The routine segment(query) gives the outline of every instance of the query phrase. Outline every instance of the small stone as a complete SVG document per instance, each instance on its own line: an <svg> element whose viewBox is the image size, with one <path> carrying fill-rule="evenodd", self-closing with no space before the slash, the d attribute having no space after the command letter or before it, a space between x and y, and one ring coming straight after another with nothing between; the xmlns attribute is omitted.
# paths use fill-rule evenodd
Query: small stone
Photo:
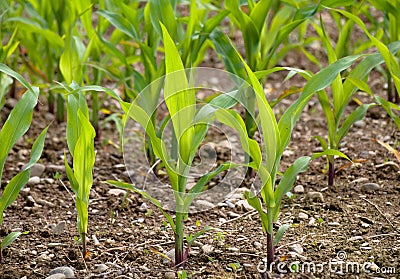
<svg viewBox="0 0 400 279"><path fill-rule="evenodd" d="M144 202L140 205L139 210L141 212L147 212L148 207L146 203Z"/></svg>
<svg viewBox="0 0 400 279"><path fill-rule="evenodd" d="M97 264L96 271L97 273L101 273L105 272L108 268L108 266L104 264L99 264L98 266Z"/></svg>
<svg viewBox="0 0 400 279"><path fill-rule="evenodd" d="M366 125L365 121L361 120L354 122L354 124L352 124L356 127L360 128L364 128Z"/></svg>
<svg viewBox="0 0 400 279"><path fill-rule="evenodd" d="M28 196L27 199L27 201L26 205L30 207L34 206L36 203L36 202L32 196Z"/></svg>
<svg viewBox="0 0 400 279"><path fill-rule="evenodd" d="M250 211L253 210L253 207L249 204L247 200L239 200L235 205L240 208L242 208L246 211Z"/></svg>
<svg viewBox="0 0 400 279"><path fill-rule="evenodd" d="M230 211L227 213L229 217L234 218L241 217L239 216L241 215L234 212Z"/></svg>
<svg viewBox="0 0 400 279"><path fill-rule="evenodd" d="M49 164L47 166L46 164L46 169L50 172L58 172L60 173L65 172L65 166L61 165Z"/></svg>
<svg viewBox="0 0 400 279"><path fill-rule="evenodd" d="M48 184L54 184L55 180L51 178L44 178L44 182Z"/></svg>
<svg viewBox="0 0 400 279"><path fill-rule="evenodd" d="M201 247L202 251L206 254L211 254L209 253L213 252L214 248L212 245L206 244Z"/></svg>
<svg viewBox="0 0 400 279"><path fill-rule="evenodd" d="M235 208L235 205L231 202L227 200L226 202L225 200L225 204L230 208Z"/></svg>
<svg viewBox="0 0 400 279"><path fill-rule="evenodd" d="M30 178L29 177L29 181L28 179L27 185L30 186L36 185L40 183L40 178L38 176L34 176Z"/></svg>
<svg viewBox="0 0 400 279"><path fill-rule="evenodd" d="M363 237L361 236L355 236L350 238L349 237L348 241L354 241L363 240Z"/></svg>
<svg viewBox="0 0 400 279"><path fill-rule="evenodd" d="M164 264L167 263L175 262L175 249L172 249L168 251L163 254L168 258L163 257L163 260L162 260Z"/></svg>
<svg viewBox="0 0 400 279"><path fill-rule="evenodd" d="M315 202L324 202L324 198L322 193L318 192L308 192L307 194L307 198L312 201Z"/></svg>
<svg viewBox="0 0 400 279"><path fill-rule="evenodd" d="M53 233L57 235L61 234L65 231L64 230L66 223L65 221L62 221L58 223L53 229Z"/></svg>
<svg viewBox="0 0 400 279"><path fill-rule="evenodd" d="M93 242L95 246L99 246L100 244L99 240L97 239L96 235L92 235Z"/></svg>
<svg viewBox="0 0 400 279"><path fill-rule="evenodd" d="M39 204L43 206L50 207L55 207L55 204L46 200L42 199L38 199L37 202Z"/></svg>
<svg viewBox="0 0 400 279"><path fill-rule="evenodd" d="M293 188L293 193L300 194L304 193L305 191L304 186L302 185L298 185Z"/></svg>
<svg viewBox="0 0 400 279"><path fill-rule="evenodd" d="M366 223L362 222L361 221L361 226L365 228L368 228L370 225Z"/></svg>
<svg viewBox="0 0 400 279"><path fill-rule="evenodd" d="M164 276L166 279L175 279L175 273L171 271L169 271L165 273Z"/></svg>
<svg viewBox="0 0 400 279"><path fill-rule="evenodd" d="M298 216L299 219L305 219L305 220L309 218L309 217L306 213L300 212Z"/></svg>
<svg viewBox="0 0 400 279"><path fill-rule="evenodd" d="M125 168L125 164L117 164L113 166L115 167L113 168L117 169L121 169Z"/></svg>
<svg viewBox="0 0 400 279"><path fill-rule="evenodd" d="M328 226L340 226L340 223L336 222L328 222Z"/></svg>
<svg viewBox="0 0 400 279"><path fill-rule="evenodd" d="M368 178L362 177L363 178L359 178L352 181L351 183L355 184L359 183L363 183L368 181Z"/></svg>
<svg viewBox="0 0 400 279"><path fill-rule="evenodd" d="M294 244L289 247L290 250L294 252L299 254L303 254L304 251L302 246L301 245L297 243L298 244Z"/></svg>
<svg viewBox="0 0 400 279"><path fill-rule="evenodd" d="M378 184L374 183L366 183L361 186L361 190L366 193L371 193L376 191L380 189L380 186Z"/></svg>
<svg viewBox="0 0 400 279"><path fill-rule="evenodd" d="M57 274L53 274L45 278L46 279L63 279L67 278L64 274L60 273L55 273Z"/></svg>
<svg viewBox="0 0 400 279"><path fill-rule="evenodd" d="M145 220L145 218L141 217L140 216L137 220L138 223L143 223Z"/></svg>
<svg viewBox="0 0 400 279"><path fill-rule="evenodd" d="M49 275L58 274L62 274L66 277L64 278L75 278L75 275L73 269L69 267L59 267L54 269L49 272Z"/></svg>
<svg viewBox="0 0 400 279"><path fill-rule="evenodd" d="M17 156L18 161L22 161L26 160L26 157L29 156L29 151L25 149L22 149L18 151Z"/></svg>
<svg viewBox="0 0 400 279"><path fill-rule="evenodd" d="M113 188L114 189L109 189L108 194L111 195L117 196L121 195L125 195L126 193L126 191L125 190Z"/></svg>
<svg viewBox="0 0 400 279"><path fill-rule="evenodd" d="M241 250L239 248L233 247L228 247L227 250L233 252L238 252Z"/></svg>
<svg viewBox="0 0 400 279"><path fill-rule="evenodd" d="M35 176L40 177L44 172L46 168L46 166L42 164L38 163L36 163L30 168L30 173L32 178L33 177Z"/></svg>
<svg viewBox="0 0 400 279"><path fill-rule="evenodd" d="M308 224L311 226L315 225L316 223L316 219L313 217L311 217Z"/></svg>
<svg viewBox="0 0 400 279"><path fill-rule="evenodd" d="M208 209L214 208L215 206L216 205L208 201L204 200L197 200L196 203L199 206L204 207Z"/></svg>
<svg viewBox="0 0 400 279"><path fill-rule="evenodd" d="M261 250L262 248L262 244L260 242L256 241L254 241L253 246L257 249Z"/></svg>

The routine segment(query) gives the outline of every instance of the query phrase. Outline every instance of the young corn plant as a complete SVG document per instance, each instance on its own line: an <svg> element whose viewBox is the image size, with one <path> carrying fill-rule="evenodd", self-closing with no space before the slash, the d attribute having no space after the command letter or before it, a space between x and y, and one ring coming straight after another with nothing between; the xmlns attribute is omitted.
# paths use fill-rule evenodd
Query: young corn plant
<svg viewBox="0 0 400 279"><path fill-rule="evenodd" d="M261 71L273 68L290 50L296 48L297 44L289 40L290 35L293 31L316 13L320 7L320 4L309 3L304 1L273 1L269 0L253 1L243 1L236 0L232 1L225 1L225 7L230 12L229 16L235 26L240 30L244 40L245 56L248 65L252 71ZM225 37L220 30L216 29L211 36L214 46L217 52L223 59L227 70L235 74L244 79L246 78L246 74L240 62L240 58L235 55L235 51L231 48L231 44ZM250 137L252 137L256 129L252 116L255 108L255 99L251 98L247 100L245 122Z"/></svg>
<svg viewBox="0 0 400 279"><path fill-rule="evenodd" d="M337 75L330 85L331 91L331 98L325 90L318 91L318 97L327 121L328 127L328 134L327 141L323 138L319 136L316 137L324 150L329 148L337 151L342 140L347 134L354 122L361 120L365 115L370 107L380 104L384 106L388 112L388 104L375 98L379 102L368 104L362 104L353 111L345 118L345 111L356 90L355 82L365 80L372 69L384 61L390 65L387 67L397 73L400 69L395 67L396 61L392 53L396 53L398 50L395 44L391 46L391 50L381 43L369 33L359 18L345 11L337 10L336 11L348 16L350 20L352 20L359 24L377 47L382 53L382 55L368 56L357 66L346 75L350 80L343 79L342 74ZM325 31L321 21L321 29L318 30L324 43L328 55L328 59L331 64L338 60L330 39L328 35ZM334 156L328 155L328 185L334 185L335 167Z"/></svg>
<svg viewBox="0 0 400 279"><path fill-rule="evenodd" d="M255 193L247 191L245 195L250 205L256 209L261 218L263 231L267 234L267 262L269 267L274 261L274 255L275 247L282 237L284 232L289 226L285 225L280 228L275 234L273 228L273 223L277 221L284 195L289 192L293 185L298 174L306 170L311 160L326 155L334 155L343 157L348 159L344 154L336 150L332 150L328 149L321 153L317 153L311 156L304 156L297 159L283 174L278 184L276 185L278 173L278 169L283 152L289 143L292 130L302 111L305 105L316 88L325 86L324 81L320 78L324 73L312 78L295 104L293 104L278 122L265 96L261 85L256 76L247 64L243 61L244 65L249 77L249 81L254 91L257 106L259 113L258 117L254 116L259 124L263 145L261 149L258 143L249 137L247 132L245 123L238 113L232 110L219 110L216 114L219 121L236 129L240 135L240 141L244 150L250 157L253 161L249 164L257 173L261 182L261 186L260 197ZM340 70L339 65L334 65L333 69L330 69L329 74ZM239 96L239 100L245 100L247 97Z"/></svg>
<svg viewBox="0 0 400 279"><path fill-rule="evenodd" d="M24 80L22 76L12 70L3 64L0 64L0 72L13 77L21 83L27 90L12 110L0 131L0 159L0 188L4 166L9 152L16 142L19 139L26 133L30 126L32 120L33 110L37 102L39 94L38 88L32 87ZM30 176L30 169L40 158L44 145L46 134L48 126L40 134L33 144L32 147L29 161L20 172L11 179L5 187L0 197L0 227L3 221L3 214L7 207L11 205L17 198L20 191L28 181ZM20 236L23 232L11 232L0 242L0 263L4 262L2 251Z"/></svg>
<svg viewBox="0 0 400 279"><path fill-rule="evenodd" d="M68 148L72 158L72 167L69 165L66 154L64 158L66 173L71 185L71 187L75 195L75 199L77 212L77 227L81 238L84 258L86 259L86 237L88 229L88 216L89 196L93 181L93 168L95 161L95 152L94 145L95 131L89 120L89 114L85 96L78 87L68 93L67 118L67 127L66 132Z"/></svg>
<svg viewBox="0 0 400 279"><path fill-rule="evenodd" d="M368 0L369 3L378 10L383 12L384 16L384 22L377 22L376 27L383 25L382 31L383 35L381 42L386 45L400 40L400 0ZM388 84L388 101L399 103L400 99L399 94L400 94L399 87L395 85L396 76L392 77L394 73L388 68L386 68L386 76ZM367 12L363 13L372 21L377 21L374 17ZM379 29L375 30L379 32Z"/></svg>
<svg viewBox="0 0 400 279"><path fill-rule="evenodd" d="M207 183L218 174L232 167L233 163L223 163L211 171L200 177L193 187L189 191L187 181L195 155L204 139L210 126L215 118L216 112L219 108L218 103L228 106L235 104L221 97L215 97L212 104L206 105L197 112L196 108L197 104L195 94L196 88L190 87L192 72L186 72L178 51L166 28L161 24L164 39L166 76L163 82L163 95L169 114L173 129L173 136L177 144L177 155L173 147L155 127L152 116L157 105L153 103L146 95L139 94L129 107L123 102L122 106L128 116L143 127L155 154L165 168L173 192L175 211L175 220L163 208L161 202L152 197L145 191L126 183L115 181L108 181L113 185L135 191L153 202L162 212L168 221L174 233L175 239L175 259L174 266L183 268L188 256L188 249L195 239L210 228L205 228L193 235L186 236L186 246L185 248L184 221L188 215L189 207L195 198L208 189Z"/></svg>

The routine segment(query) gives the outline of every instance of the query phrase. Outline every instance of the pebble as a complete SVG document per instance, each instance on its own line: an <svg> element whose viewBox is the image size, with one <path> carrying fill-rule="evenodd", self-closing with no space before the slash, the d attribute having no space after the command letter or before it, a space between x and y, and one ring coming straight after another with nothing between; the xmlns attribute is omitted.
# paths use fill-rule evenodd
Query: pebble
<svg viewBox="0 0 400 279"><path fill-rule="evenodd" d="M175 262L175 249L172 249L168 251L163 254L169 258L170 259L167 259L163 257L162 259L163 263L168 263L172 262L170 261Z"/></svg>
<svg viewBox="0 0 400 279"><path fill-rule="evenodd" d="M46 168L46 166L44 165L39 163L35 163L30 169L30 171L31 177L38 176L36 177L40 177L44 172Z"/></svg>
<svg viewBox="0 0 400 279"><path fill-rule="evenodd" d="M109 189L108 194L111 195L119 196L120 195L125 195L126 193L126 191L125 190L113 188L114 189Z"/></svg>
<svg viewBox="0 0 400 279"><path fill-rule="evenodd" d="M378 184L374 183L366 183L361 186L361 190L364 192L369 193L375 192L375 191L380 189L380 186Z"/></svg>
<svg viewBox="0 0 400 279"><path fill-rule="evenodd" d="M97 239L96 235L93 234L92 236L93 242L95 246L99 246L100 244L99 240Z"/></svg>
<svg viewBox="0 0 400 279"><path fill-rule="evenodd" d="M230 211L227 213L229 217L234 218L241 216L240 215L240 214Z"/></svg>
<svg viewBox="0 0 400 279"><path fill-rule="evenodd" d="M262 248L262 244L260 242L256 241L253 243L253 244L255 248L261 250Z"/></svg>
<svg viewBox="0 0 400 279"><path fill-rule="evenodd" d="M328 222L328 226L340 226L340 223L336 222Z"/></svg>
<svg viewBox="0 0 400 279"><path fill-rule="evenodd" d="M64 230L66 223L65 221L62 221L58 223L53 229L53 233L57 235L61 234L65 231Z"/></svg>
<svg viewBox="0 0 400 279"><path fill-rule="evenodd" d="M201 247L202 251L206 254L211 254L209 253L213 252L214 248L212 245L206 244Z"/></svg>
<svg viewBox="0 0 400 279"><path fill-rule="evenodd" d="M27 199L27 206L33 206L37 203L36 202L32 196L28 196Z"/></svg>
<svg viewBox="0 0 400 279"><path fill-rule="evenodd" d="M60 273L55 273L57 274L53 274L45 278L46 279L63 279L67 278L64 274Z"/></svg>
<svg viewBox="0 0 400 279"><path fill-rule="evenodd" d="M209 209L216 207L214 206L216 205L208 201L204 200L197 200L196 203L198 206L205 207Z"/></svg>
<svg viewBox="0 0 400 279"><path fill-rule="evenodd" d="M227 200L226 202L225 200L225 204L230 208L235 208L235 205L231 202Z"/></svg>
<svg viewBox="0 0 400 279"><path fill-rule="evenodd" d="M361 120L354 122L354 124L352 124L356 127L360 128L364 128L366 125L365 121Z"/></svg>
<svg viewBox="0 0 400 279"><path fill-rule="evenodd" d="M227 250L233 252L238 252L241 250L239 248L233 247L228 247Z"/></svg>
<svg viewBox="0 0 400 279"><path fill-rule="evenodd" d="M361 240L364 238L361 236L355 236L350 238L349 237L348 241L356 241Z"/></svg>
<svg viewBox="0 0 400 279"><path fill-rule="evenodd" d="M352 181L351 183L355 184L359 183L363 183L368 181L368 178L362 177L363 178L359 178Z"/></svg>
<svg viewBox="0 0 400 279"><path fill-rule="evenodd" d="M175 279L175 273L171 271L169 271L165 273L164 276L166 279Z"/></svg>
<svg viewBox="0 0 400 279"><path fill-rule="evenodd" d="M305 192L304 186L302 185L298 185L293 188L293 193L301 194Z"/></svg>
<svg viewBox="0 0 400 279"><path fill-rule="evenodd" d="M309 217L306 213L300 212L298 216L300 220L301 219L308 219Z"/></svg>
<svg viewBox="0 0 400 279"><path fill-rule="evenodd" d="M312 201L317 202L324 202L324 198L322 193L318 192L308 192L307 194L307 198Z"/></svg>
<svg viewBox="0 0 400 279"><path fill-rule="evenodd" d="M23 161L26 160L26 156L30 155L29 154L29 151L25 149L20 149L22 150L19 150L17 154L17 158L19 161Z"/></svg>
<svg viewBox="0 0 400 279"><path fill-rule="evenodd" d="M104 264L99 264L98 266L97 264L96 271L97 273L101 273L105 272L108 268L108 266Z"/></svg>
<svg viewBox="0 0 400 279"><path fill-rule="evenodd" d="M51 172L60 172L60 173L65 171L65 166L61 165L49 164L47 166L46 164L46 169Z"/></svg>
<svg viewBox="0 0 400 279"><path fill-rule="evenodd" d="M28 179L27 185L30 186L36 185L40 183L40 178L38 176L34 176L30 178L29 177L29 181Z"/></svg>
<svg viewBox="0 0 400 279"><path fill-rule="evenodd" d="M249 204L247 200L239 200L235 205L240 208L246 209L245 210L245 211L249 211L253 210L253 207Z"/></svg>
<svg viewBox="0 0 400 279"><path fill-rule="evenodd" d="M140 205L139 210L141 212L147 212L148 207L146 203L147 202L144 202Z"/></svg>
<svg viewBox="0 0 400 279"><path fill-rule="evenodd" d="M304 250L302 246L301 245L297 243L298 244L294 244L289 247L290 250L294 252L299 254L303 254Z"/></svg>
<svg viewBox="0 0 400 279"><path fill-rule="evenodd" d="M69 267L59 267L54 269L49 272L49 275L58 274L62 274L66 277L63 278L75 278L75 275L73 269Z"/></svg>

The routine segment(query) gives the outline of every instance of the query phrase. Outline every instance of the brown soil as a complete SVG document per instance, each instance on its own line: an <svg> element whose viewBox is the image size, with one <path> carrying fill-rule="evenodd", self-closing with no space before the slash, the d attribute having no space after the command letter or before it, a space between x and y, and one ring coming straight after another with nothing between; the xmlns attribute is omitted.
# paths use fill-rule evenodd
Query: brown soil
<svg viewBox="0 0 400 279"><path fill-rule="evenodd" d="M63 169L63 156L66 149L65 123L59 124L53 122L46 139L45 149L40 162L47 166L39 184L25 187L16 201L6 211L0 234L1 239L12 230L29 231L4 250L5 263L1 265L0 278L45 278L54 267L67 266L74 267L76 278L167 278L166 273L173 270L161 254L173 249L173 233L158 209L136 194L129 194L125 201L123 193L117 196L110 193L111 186L104 182L109 179L124 179L123 155L111 144L97 144L97 157L94 172L94 184L90 196L88 248L90 253L86 262L82 258L76 225L76 213L73 197ZM299 176L295 185L304 185L305 192L285 199L278 223L292 224L277 248L276 263L287 264L299 261L307 269L307 263L324 264L322 271L282 274L275 268L267 276L277 278L400 278L400 199L400 172L395 155L371 139L378 139L398 149L400 133L382 109L374 108L361 123L352 127L342 146L342 151L357 163L351 165L343 159L336 159L337 169L336 186L327 187L326 161L322 158L313 161L307 171ZM191 250L186 268L191 278L263 278L257 269L266 257L266 237L262 232L260 220L254 211L239 207L231 208L226 206L191 215L185 225L189 234L206 225L215 228L199 238ZM310 155L319 150L318 142L312 138L316 135L326 136L326 123L317 100L313 100L306 109L293 134L292 140L283 158L281 169L286 169L298 156ZM29 150L32 140L44 126L51 122L54 117L45 112L45 105L41 104L33 119L32 129L13 149L6 164L3 182L12 177L26 162L23 155ZM294 80L282 85L283 74L275 74L270 78L268 86L276 96L292 85L302 86L303 81ZM118 143L118 133L113 125L106 125L103 131L103 138ZM364 265L371 273L346 269L346 263L356 263L360 268ZM363 188L366 182L379 184L380 188L370 192ZM383 80L374 74L371 83L382 89ZM60 234L54 233L54 226L65 221L65 227ZM343 274L335 274L340 269L336 261L340 258L344 260ZM320 192L324 200L309 198L310 192ZM283 101L283 105L275 108L278 116L290 101ZM98 264L105 264L109 269L99 272L97 268ZM139 209L145 201L148 209L143 212ZM8 113L7 106L1 113L3 120ZM300 245L304 252L293 253ZM373 271L373 262L382 270ZM204 251L207 243L213 251ZM359 95L360 99L367 100L367 96ZM93 235L100 242L95 245ZM356 107L352 104L349 111Z"/></svg>

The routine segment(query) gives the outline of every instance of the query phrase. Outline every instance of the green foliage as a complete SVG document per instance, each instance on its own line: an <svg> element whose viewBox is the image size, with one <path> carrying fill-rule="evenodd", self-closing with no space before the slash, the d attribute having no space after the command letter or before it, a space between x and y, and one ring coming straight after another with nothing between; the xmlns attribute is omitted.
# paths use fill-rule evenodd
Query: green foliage
<svg viewBox="0 0 400 279"><path fill-rule="evenodd" d="M75 194L76 207L77 211L77 221L78 231L81 237L83 245L83 254L86 255L86 236L88 229L88 216L89 196L93 181L93 168L95 161L95 154L94 145L95 131L89 120L87 103L85 97L80 88L75 88L78 92L69 92L68 97L67 135L67 142L69 150L73 160L73 169L68 163L66 155L64 157L66 173L71 185L72 190Z"/></svg>
<svg viewBox="0 0 400 279"><path fill-rule="evenodd" d="M0 142L2 143L0 146L0 187L5 162L10 151L18 139L19 139L26 133L30 126L32 119L33 110L38 98L39 92L38 88L32 87L18 74L3 64L0 64L0 72L11 76L17 80L27 88L27 90L13 109L2 127L0 133ZM29 161L21 171L11 179L5 187L0 197L0 225L2 224L3 218L3 213L7 207L11 205L17 198L20 191L28 181L30 176L30 169L40 158L44 145L45 138L48 128L47 126L41 133L32 145L32 148ZM12 243L21 233L15 232L10 234L1 242L0 251L0 262L2 259L1 250Z"/></svg>

